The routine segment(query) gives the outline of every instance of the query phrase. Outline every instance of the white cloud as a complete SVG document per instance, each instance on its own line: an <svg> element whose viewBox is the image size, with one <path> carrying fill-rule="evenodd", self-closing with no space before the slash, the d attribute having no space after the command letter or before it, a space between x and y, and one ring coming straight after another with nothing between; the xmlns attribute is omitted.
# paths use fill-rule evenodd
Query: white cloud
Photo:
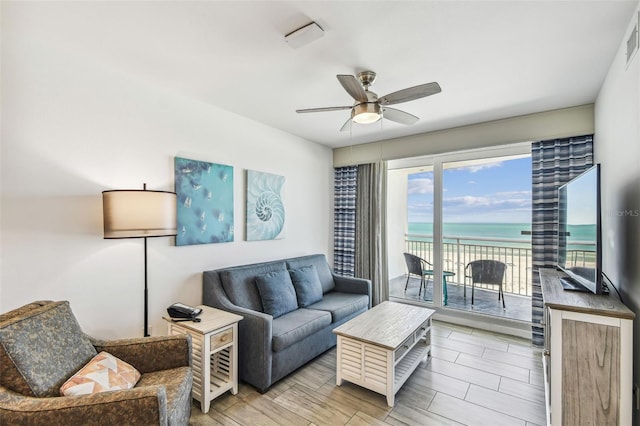
<svg viewBox="0 0 640 426"><path fill-rule="evenodd" d="M433 193L433 179L425 178L420 178L416 179L412 179L408 181L408 194L426 194Z"/></svg>
<svg viewBox="0 0 640 426"><path fill-rule="evenodd" d="M488 169L490 168L501 167L503 163L502 161L497 161L499 162L493 162L473 165L461 168L461 170L468 171L471 173L476 173L482 170Z"/></svg>
<svg viewBox="0 0 640 426"><path fill-rule="evenodd" d="M431 202L427 202L425 203L411 203L413 204L409 205L409 208L418 209L422 209L431 208L433 207L433 203Z"/></svg>
<svg viewBox="0 0 640 426"><path fill-rule="evenodd" d="M487 206L491 205L491 201L488 197L468 196L462 196L458 197L454 197L448 198L443 201L446 206L459 206L472 207Z"/></svg>
<svg viewBox="0 0 640 426"><path fill-rule="evenodd" d="M474 185L478 183L477 182L473 180L471 180L466 183L470 184Z"/></svg>
<svg viewBox="0 0 640 426"><path fill-rule="evenodd" d="M526 196L530 197L532 193L531 191L510 191L506 192L501 192L495 193L495 196L504 197L521 197Z"/></svg>
<svg viewBox="0 0 640 426"><path fill-rule="evenodd" d="M445 198L444 205L446 208L457 209L462 208L484 210L488 209L501 210L510 210L529 209L531 205L531 199L528 197L523 197L521 193L518 198L511 195L519 192L511 193L497 193L490 196L472 196L468 195L459 197ZM522 191L523 194L528 191Z"/></svg>

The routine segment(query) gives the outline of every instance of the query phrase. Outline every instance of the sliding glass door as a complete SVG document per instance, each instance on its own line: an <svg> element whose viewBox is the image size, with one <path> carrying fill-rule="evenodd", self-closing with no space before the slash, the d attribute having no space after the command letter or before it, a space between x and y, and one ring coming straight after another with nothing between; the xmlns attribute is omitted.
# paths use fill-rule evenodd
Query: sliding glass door
<svg viewBox="0 0 640 426"><path fill-rule="evenodd" d="M489 149L392 162L389 168L389 194L405 192L404 198L396 195L389 199L396 204L388 207L388 249L391 297L453 310L460 310L529 322L531 318L531 248L530 244L531 214L531 164L529 143L498 149ZM419 275L410 273L404 252L424 259L423 281Z"/></svg>
<svg viewBox="0 0 640 426"><path fill-rule="evenodd" d="M388 221L393 234L394 254L402 253L402 262L407 274L403 282L398 282L390 287L390 296L428 302L434 302L434 288L431 283L433 277L435 260L433 231L434 217L434 173L432 165L426 164L416 168L398 173L390 172L389 183L395 189L388 192L389 201L388 208L392 210L392 217L404 217L401 221ZM406 235L406 239L397 239L396 235ZM432 272L424 275L424 271Z"/></svg>

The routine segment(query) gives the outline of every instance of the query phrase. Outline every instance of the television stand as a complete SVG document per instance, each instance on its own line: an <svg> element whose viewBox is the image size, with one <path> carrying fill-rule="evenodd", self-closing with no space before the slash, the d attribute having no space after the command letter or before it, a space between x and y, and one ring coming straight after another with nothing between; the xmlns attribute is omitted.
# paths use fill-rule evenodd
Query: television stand
<svg viewBox="0 0 640 426"><path fill-rule="evenodd" d="M544 307L542 325L544 329L545 349L543 353L543 366L548 425L557 426L585 424L602 425L631 425L633 414L633 322L636 315L615 297L575 291L564 291L561 282L567 277L564 273L550 269L540 269L539 273Z"/></svg>
<svg viewBox="0 0 640 426"><path fill-rule="evenodd" d="M567 277L564 277L559 279L563 289L566 290L572 291L589 293L591 291L581 284Z"/></svg>

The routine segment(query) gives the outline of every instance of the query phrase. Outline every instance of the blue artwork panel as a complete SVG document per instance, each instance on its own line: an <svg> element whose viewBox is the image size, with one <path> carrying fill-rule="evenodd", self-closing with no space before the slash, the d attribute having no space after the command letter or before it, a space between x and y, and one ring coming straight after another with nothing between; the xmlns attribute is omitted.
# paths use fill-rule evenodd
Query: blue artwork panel
<svg viewBox="0 0 640 426"><path fill-rule="evenodd" d="M233 167L183 158L175 157L175 188L177 196L177 227L176 246L188 245L229 242L234 241L234 210L233 187Z"/></svg>
<svg viewBox="0 0 640 426"><path fill-rule="evenodd" d="M285 210L282 195L285 179L283 176L276 175L249 170L247 170L246 216L246 237L247 241L265 240L282 239L283 235L285 220Z"/></svg>

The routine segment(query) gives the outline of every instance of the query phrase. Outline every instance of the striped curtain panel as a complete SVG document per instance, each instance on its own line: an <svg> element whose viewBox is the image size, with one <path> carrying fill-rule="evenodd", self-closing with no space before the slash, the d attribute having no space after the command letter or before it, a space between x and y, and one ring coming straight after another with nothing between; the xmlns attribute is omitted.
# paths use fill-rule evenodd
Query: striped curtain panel
<svg viewBox="0 0 640 426"><path fill-rule="evenodd" d="M385 161L375 163L358 165L356 208L355 261L355 272L357 277L365 278L372 280L372 305L374 306L389 299L388 284L386 230L386 182L387 166Z"/></svg>
<svg viewBox="0 0 640 426"><path fill-rule="evenodd" d="M593 162L593 135L581 136L536 142L532 144L532 272L532 344L539 346L544 345L544 336L541 324L543 316L543 304L538 269L548 267L552 268L556 266L557 242L558 199L557 194L558 187L564 184L592 166Z"/></svg>
<svg viewBox="0 0 640 426"><path fill-rule="evenodd" d="M347 166L345 167L335 168L334 178L334 270L336 274L347 276L355 276L355 249L356 227L356 201L358 166Z"/></svg>

